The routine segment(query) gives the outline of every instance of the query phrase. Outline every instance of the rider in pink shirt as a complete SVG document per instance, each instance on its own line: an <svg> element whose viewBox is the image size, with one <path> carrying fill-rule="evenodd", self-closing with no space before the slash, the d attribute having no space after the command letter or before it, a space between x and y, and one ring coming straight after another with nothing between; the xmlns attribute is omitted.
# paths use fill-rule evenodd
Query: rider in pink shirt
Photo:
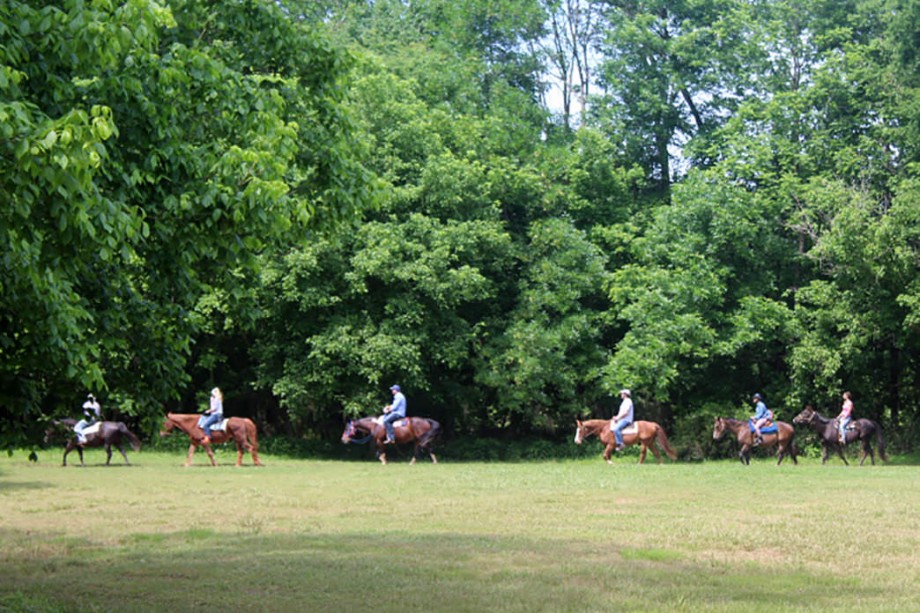
<svg viewBox="0 0 920 613"><path fill-rule="evenodd" d="M837 418L839 426L839 443L846 444L846 427L851 422L854 405L851 399L851 393L848 391L843 393L843 398L844 400L841 411Z"/></svg>

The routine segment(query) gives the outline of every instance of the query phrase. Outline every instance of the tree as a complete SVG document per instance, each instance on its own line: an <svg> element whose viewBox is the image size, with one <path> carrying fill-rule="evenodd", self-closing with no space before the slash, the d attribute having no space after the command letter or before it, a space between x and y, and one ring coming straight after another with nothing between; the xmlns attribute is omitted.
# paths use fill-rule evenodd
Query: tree
<svg viewBox="0 0 920 613"><path fill-rule="evenodd" d="M341 88L348 57L301 24L295 24L276 6L259 2L212 5L192 1L174 3L172 11L144 1L120 6L74 3L37 9L19 1L4 5L3 26L13 42L2 50L5 117L2 191L15 206L3 211L3 257L13 290L2 297L3 349L4 412L26 427L42 412L54 412L76 401L75 389L108 390L109 399L123 402L118 408L154 419L166 399L177 398L187 378L185 367L200 319L194 312L198 299L212 287L232 287L234 269L254 264L257 252L311 226L318 229L349 217L370 199L369 176L360 163L361 149L351 136Z"/></svg>

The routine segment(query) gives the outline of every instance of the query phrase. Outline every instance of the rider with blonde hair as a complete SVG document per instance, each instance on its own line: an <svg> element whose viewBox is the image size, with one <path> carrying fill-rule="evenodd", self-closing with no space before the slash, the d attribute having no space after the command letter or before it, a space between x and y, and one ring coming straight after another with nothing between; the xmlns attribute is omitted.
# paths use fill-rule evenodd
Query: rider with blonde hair
<svg viewBox="0 0 920 613"><path fill-rule="evenodd" d="M200 424L201 428L204 432L203 444L210 444L211 426L219 422L223 419L223 396L221 391L218 387L214 387L211 391L209 409L206 411Z"/></svg>

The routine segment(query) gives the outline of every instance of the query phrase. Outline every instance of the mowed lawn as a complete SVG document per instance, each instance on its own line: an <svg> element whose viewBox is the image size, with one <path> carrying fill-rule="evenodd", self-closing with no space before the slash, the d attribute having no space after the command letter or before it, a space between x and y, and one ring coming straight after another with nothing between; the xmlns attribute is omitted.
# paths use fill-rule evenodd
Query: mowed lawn
<svg viewBox="0 0 920 613"><path fill-rule="evenodd" d="M130 453L134 466L124 467L117 453L110 468L103 466L104 453L95 449L87 453L87 468L59 466L60 452L44 451L38 463L29 463L24 452L0 458L0 611L502 611L920 611L920 467L899 465L845 467L837 460L825 467L816 459L776 467L773 458L757 457L749 467L730 461L637 466L632 455L609 467L599 459L535 463L397 463L309 461L265 456L266 467L232 467L233 455L223 450L214 469L199 455L196 466L183 468L184 453Z"/></svg>

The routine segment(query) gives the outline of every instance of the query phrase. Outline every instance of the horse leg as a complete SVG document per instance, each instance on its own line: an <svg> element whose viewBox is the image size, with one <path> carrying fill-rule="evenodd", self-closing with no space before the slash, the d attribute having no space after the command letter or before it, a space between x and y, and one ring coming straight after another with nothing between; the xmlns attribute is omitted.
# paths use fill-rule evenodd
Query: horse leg
<svg viewBox="0 0 920 613"><path fill-rule="evenodd" d="M654 440L654 439L647 445L652 452L656 459L658 464L662 464L662 458L661 454L658 449Z"/></svg>
<svg viewBox="0 0 920 613"><path fill-rule="evenodd" d="M63 463L62 465L66 467L67 465L67 456L74 447L72 445L70 441L68 441L68 442L65 446L65 450L63 456Z"/></svg>
<svg viewBox="0 0 920 613"><path fill-rule="evenodd" d="M205 444L204 447L206 451L212 465L216 467L217 465L215 457L212 449L210 445L211 444Z"/></svg>
<svg viewBox="0 0 920 613"><path fill-rule="evenodd" d="M237 460L235 466L240 468L242 465L242 461L244 453L243 445L240 441L236 441L237 453Z"/></svg>
<svg viewBox="0 0 920 613"><path fill-rule="evenodd" d="M107 455L106 467L107 466L109 466L111 461L112 453L111 444L106 444L105 447ZM122 454L124 453L122 450Z"/></svg>
<svg viewBox="0 0 920 613"><path fill-rule="evenodd" d="M777 466L780 466L785 456L786 452L786 445L782 443L778 443L777 447L777 451L778 459Z"/></svg>
<svg viewBox="0 0 920 613"><path fill-rule="evenodd" d="M828 445L827 443L823 443L822 448L822 465L826 464L829 454L829 450Z"/></svg>
<svg viewBox="0 0 920 613"><path fill-rule="evenodd" d="M747 454L749 450L749 446L747 443L743 443L740 449L739 456L741 463L745 465L749 464L749 459L747 459Z"/></svg>
<svg viewBox="0 0 920 613"><path fill-rule="evenodd" d="M433 464L437 464L438 462L436 455L433 452L429 451L429 454Z"/></svg>
<svg viewBox="0 0 920 613"><path fill-rule="evenodd" d="M130 463L126 454L123 444L118 443L117 448L120 452L124 459L126 465L130 465Z"/></svg>
<svg viewBox="0 0 920 613"><path fill-rule="evenodd" d="M845 445L843 444L837 444L836 449L838 454L842 460L843 460L844 464L848 466L848 461L846 460L845 453Z"/></svg>
<svg viewBox="0 0 920 613"><path fill-rule="evenodd" d="M647 444L643 441L639 441L640 447L640 453L639 464L644 464L647 452Z"/></svg>
<svg viewBox="0 0 920 613"><path fill-rule="evenodd" d="M608 464L612 464L611 456L613 449L613 443L608 443L603 454L603 457Z"/></svg>
<svg viewBox="0 0 920 613"><path fill-rule="evenodd" d="M862 457L859 465L863 467L866 457L871 454L871 462L874 467L875 463L874 458L874 453L872 450L870 445L867 440L861 441L862 451Z"/></svg>
<svg viewBox="0 0 920 613"><path fill-rule="evenodd" d="M187 467L191 466L192 462L193 456L197 448L197 446L193 441L190 445L186 461L184 466Z"/></svg>

